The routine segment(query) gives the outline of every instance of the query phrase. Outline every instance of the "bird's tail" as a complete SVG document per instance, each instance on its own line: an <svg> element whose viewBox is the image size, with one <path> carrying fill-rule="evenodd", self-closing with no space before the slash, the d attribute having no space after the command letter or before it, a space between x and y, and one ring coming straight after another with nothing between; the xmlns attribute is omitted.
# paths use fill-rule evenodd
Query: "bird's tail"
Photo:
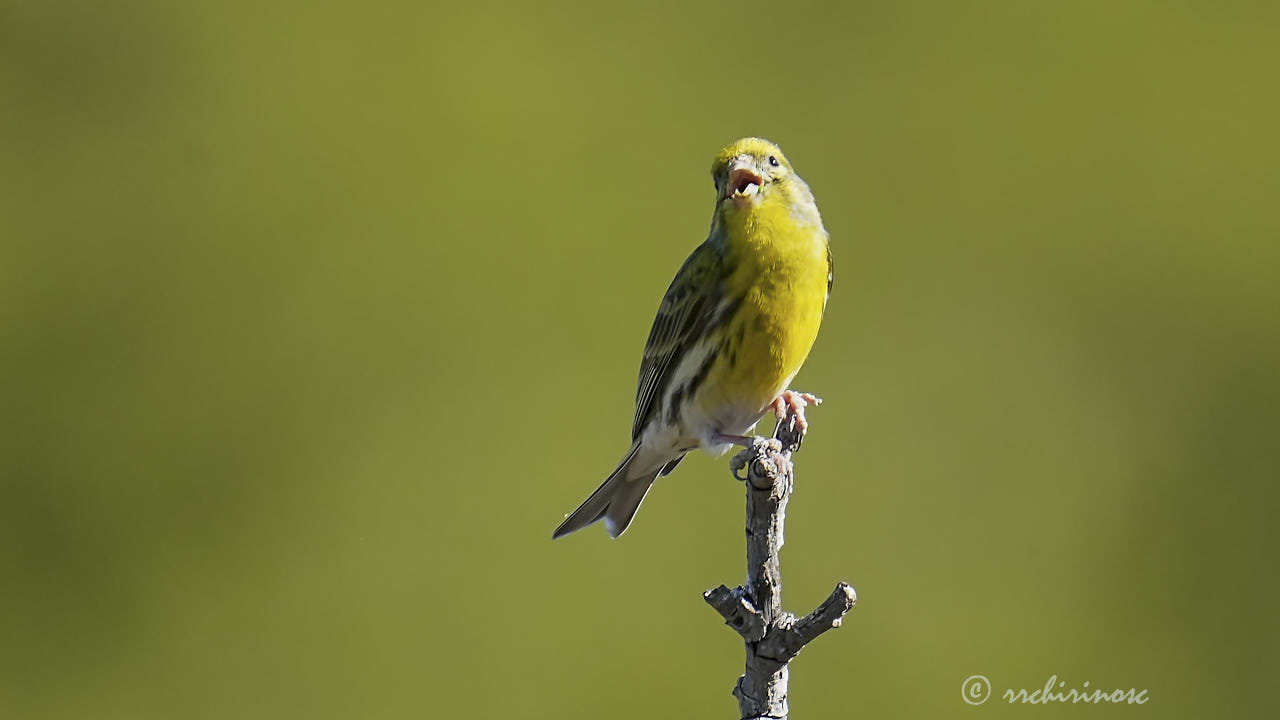
<svg viewBox="0 0 1280 720"><path fill-rule="evenodd" d="M634 466L641 444L637 442L623 459L617 468L599 488L557 527L553 534L555 539L589 526L603 519L611 537L617 538L626 530L662 467L649 471L636 472Z"/></svg>

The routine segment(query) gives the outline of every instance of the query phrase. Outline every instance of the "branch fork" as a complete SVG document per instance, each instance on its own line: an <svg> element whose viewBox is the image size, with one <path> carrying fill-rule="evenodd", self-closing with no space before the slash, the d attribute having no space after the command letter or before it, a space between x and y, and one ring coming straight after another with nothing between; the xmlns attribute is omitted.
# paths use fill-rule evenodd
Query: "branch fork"
<svg viewBox="0 0 1280 720"><path fill-rule="evenodd" d="M839 627L843 618L856 604L856 593L850 585L840 581L827 599L806 616L800 618L782 610L779 553L782 546L786 505L795 486L791 456L800 446L804 431L793 412L779 422L772 438L756 438L752 445L732 458L729 471L746 486L747 501L746 526L748 569L747 585L731 589L723 585L704 592L704 600L745 640L746 666L733 691L743 719L782 720L788 716L789 662L810 642L829 629Z"/></svg>

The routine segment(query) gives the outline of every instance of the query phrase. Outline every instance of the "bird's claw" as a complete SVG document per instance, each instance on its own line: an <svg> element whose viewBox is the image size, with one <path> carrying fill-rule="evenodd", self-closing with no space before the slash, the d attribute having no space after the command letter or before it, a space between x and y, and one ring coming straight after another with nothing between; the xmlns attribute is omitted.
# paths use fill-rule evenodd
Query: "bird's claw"
<svg viewBox="0 0 1280 720"><path fill-rule="evenodd" d="M798 449L808 428L808 423L803 409L809 405L818 406L822 404L822 399L810 393L786 390L775 399L770 407L775 413L779 426L795 432L796 438L795 447Z"/></svg>
<svg viewBox="0 0 1280 720"><path fill-rule="evenodd" d="M750 446L745 448L730 459L730 471L734 478L741 482L747 481L749 477L739 474L742 470L747 469L752 461L758 458L769 457L766 452L771 453L776 464L778 459L786 459L781 455L783 448L781 441L775 438L753 437Z"/></svg>

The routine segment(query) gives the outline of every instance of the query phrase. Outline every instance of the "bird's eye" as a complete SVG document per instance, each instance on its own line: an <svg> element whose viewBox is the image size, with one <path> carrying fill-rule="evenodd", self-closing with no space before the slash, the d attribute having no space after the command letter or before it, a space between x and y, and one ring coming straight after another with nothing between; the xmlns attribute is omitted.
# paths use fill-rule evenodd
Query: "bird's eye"
<svg viewBox="0 0 1280 720"><path fill-rule="evenodd" d="M776 156L770 156L768 158L770 165L777 168L780 164Z"/></svg>

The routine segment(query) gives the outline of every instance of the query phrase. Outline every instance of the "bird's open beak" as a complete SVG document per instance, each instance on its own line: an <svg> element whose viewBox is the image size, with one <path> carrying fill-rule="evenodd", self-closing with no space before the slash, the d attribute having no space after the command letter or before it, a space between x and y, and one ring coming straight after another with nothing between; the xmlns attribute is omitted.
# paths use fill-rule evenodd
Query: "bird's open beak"
<svg viewBox="0 0 1280 720"><path fill-rule="evenodd" d="M728 186L730 196L741 206L749 203L755 200L764 182L763 178L750 164L740 161L734 163L730 170Z"/></svg>

